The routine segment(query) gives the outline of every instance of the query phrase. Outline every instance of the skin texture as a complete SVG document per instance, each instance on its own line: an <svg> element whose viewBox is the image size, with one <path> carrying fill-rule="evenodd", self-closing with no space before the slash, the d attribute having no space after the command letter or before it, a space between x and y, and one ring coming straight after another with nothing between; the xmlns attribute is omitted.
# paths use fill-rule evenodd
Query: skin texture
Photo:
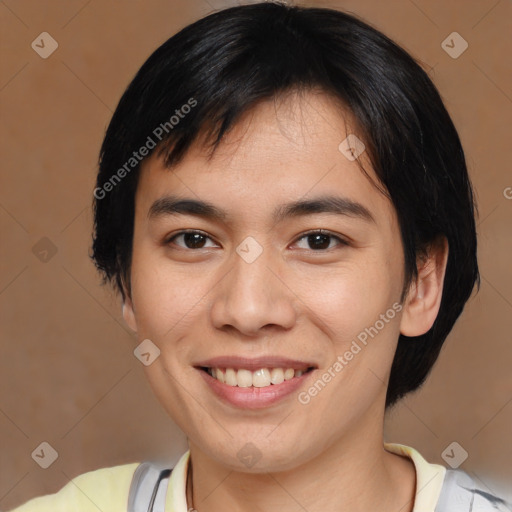
<svg viewBox="0 0 512 512"><path fill-rule="evenodd" d="M223 402L207 387L195 363L216 356L234 355L248 358L269 355L312 361L317 368L299 391L307 390L350 346L354 338L400 300L404 279L404 259L397 219L392 203L366 178L355 161L349 161L337 148L350 131L350 117L327 95L310 92L256 105L227 135L210 162L200 143L193 147L179 165L169 171L155 155L144 162L137 190L130 297L122 307L125 320L141 340L150 339L162 353L145 371L157 398L188 437L191 452L194 507L199 511L231 510L285 512L306 508L309 512L349 510L412 511L415 489L415 470L410 460L383 450L383 428L386 387L399 333L415 336L426 332L435 320L440 303L447 253L446 244L438 243L420 263L418 282L412 283L402 309L306 406L300 403L295 392L274 405L260 410L243 410ZM277 205L329 194L344 197L364 205L375 221L369 221L350 214L315 213L274 222L271 215ZM153 203L168 194L209 202L226 211L225 220L210 220L194 215L147 215ZM250 265L237 254L236 247L250 235L264 250ZM185 228L207 233L202 249L187 248L185 237L170 238ZM327 237L326 249L315 249L303 232L325 229L348 243ZM236 455L248 442L256 446L261 458L249 469ZM371 178L377 179L363 153L360 158Z"/></svg>

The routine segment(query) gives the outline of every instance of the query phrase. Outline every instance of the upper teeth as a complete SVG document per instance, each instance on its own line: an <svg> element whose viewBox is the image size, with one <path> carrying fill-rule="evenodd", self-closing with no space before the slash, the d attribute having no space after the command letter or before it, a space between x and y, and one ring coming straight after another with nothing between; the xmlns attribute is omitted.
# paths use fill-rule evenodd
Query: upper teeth
<svg viewBox="0 0 512 512"><path fill-rule="evenodd" d="M217 368L208 368L208 373L221 382L230 386L247 387L265 387L272 384L276 385L281 383L286 380L290 380L294 377L300 377L306 370L296 370L292 368L283 369L281 368L272 368L274 369L263 368L253 372L246 369L241 369L237 370L230 368L225 369Z"/></svg>

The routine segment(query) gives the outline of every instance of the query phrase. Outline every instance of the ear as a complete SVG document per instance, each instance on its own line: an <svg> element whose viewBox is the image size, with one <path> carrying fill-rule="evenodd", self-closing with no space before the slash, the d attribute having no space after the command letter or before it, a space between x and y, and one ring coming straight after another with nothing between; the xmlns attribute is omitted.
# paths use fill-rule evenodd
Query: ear
<svg viewBox="0 0 512 512"><path fill-rule="evenodd" d="M418 277L411 283L404 303L403 314L401 320L400 333L409 337L419 336L426 333L433 325L440 308L449 249L446 237L440 237L429 246L426 254L418 259Z"/></svg>
<svg viewBox="0 0 512 512"><path fill-rule="evenodd" d="M123 318L125 322L128 326L131 329L135 332L137 332L137 325L135 317L134 310L131 298L126 294L122 307L122 312Z"/></svg>

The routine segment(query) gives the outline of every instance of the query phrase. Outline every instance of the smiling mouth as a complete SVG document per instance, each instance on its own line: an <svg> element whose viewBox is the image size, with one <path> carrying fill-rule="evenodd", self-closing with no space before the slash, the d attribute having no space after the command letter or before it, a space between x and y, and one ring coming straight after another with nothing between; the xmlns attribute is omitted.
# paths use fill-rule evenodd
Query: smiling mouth
<svg viewBox="0 0 512 512"><path fill-rule="evenodd" d="M253 371L246 369L223 368L213 367L199 367L199 369L209 374L210 376L224 384L234 387L255 387L259 388L266 387L273 385L279 385L285 381L300 377L303 375L312 371L315 367L306 367L301 369L285 368L263 368Z"/></svg>

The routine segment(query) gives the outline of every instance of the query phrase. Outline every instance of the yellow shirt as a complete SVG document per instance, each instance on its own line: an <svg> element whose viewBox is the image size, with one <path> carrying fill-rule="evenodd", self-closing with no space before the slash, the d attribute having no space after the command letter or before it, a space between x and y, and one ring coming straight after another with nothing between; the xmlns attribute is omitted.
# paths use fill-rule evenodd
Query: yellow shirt
<svg viewBox="0 0 512 512"><path fill-rule="evenodd" d="M126 512L129 490L133 474L139 463L130 464L100 469L82 474L73 479L57 493L36 498L11 511L12 512ZM446 470L443 466L428 463L415 449L403 445L392 443L384 443L385 450L410 458L414 464L416 471L416 496L413 512L434 512L439 496ZM166 497L166 512L187 512L186 493L186 477L190 452L188 451L182 455L170 476Z"/></svg>

